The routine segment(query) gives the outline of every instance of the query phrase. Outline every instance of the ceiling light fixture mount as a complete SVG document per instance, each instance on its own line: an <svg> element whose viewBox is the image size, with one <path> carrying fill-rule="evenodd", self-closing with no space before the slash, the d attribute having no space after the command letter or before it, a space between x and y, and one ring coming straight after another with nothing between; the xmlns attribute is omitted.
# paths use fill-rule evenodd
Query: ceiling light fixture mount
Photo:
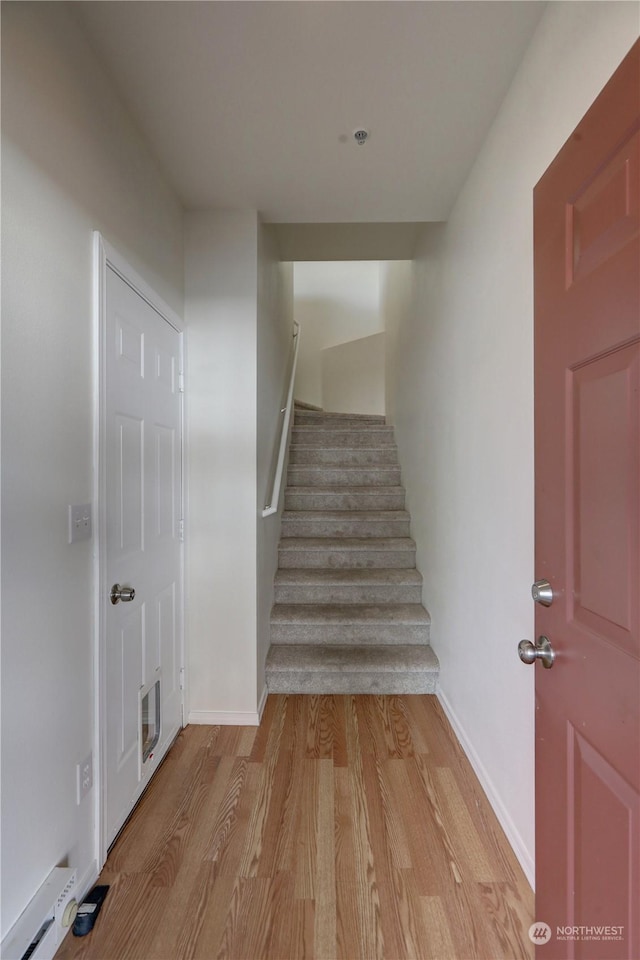
<svg viewBox="0 0 640 960"><path fill-rule="evenodd" d="M366 129L362 128L357 128L354 132L353 136L357 144L361 146L367 141L369 137L369 133Z"/></svg>

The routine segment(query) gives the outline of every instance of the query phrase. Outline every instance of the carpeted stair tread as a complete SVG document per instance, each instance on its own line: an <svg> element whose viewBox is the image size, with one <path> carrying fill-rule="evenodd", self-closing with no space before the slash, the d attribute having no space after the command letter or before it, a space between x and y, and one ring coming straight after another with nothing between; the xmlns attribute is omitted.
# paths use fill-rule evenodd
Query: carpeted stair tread
<svg viewBox="0 0 640 960"><path fill-rule="evenodd" d="M281 532L283 537L315 537L320 538L353 537L362 538L401 537L409 535L410 517L405 511L288 511L282 518Z"/></svg>
<svg viewBox="0 0 640 960"><path fill-rule="evenodd" d="M290 488L285 494L285 509L294 511L301 510L334 510L342 512L385 509L402 510L405 506L405 494L403 489L399 488L380 487L353 493L344 490L335 492L321 489L316 493L317 488L309 487L307 488Z"/></svg>
<svg viewBox="0 0 640 960"><path fill-rule="evenodd" d="M377 486L398 486L400 479L400 468L396 465L322 465L291 464L288 469L288 480L292 486L326 486L335 484L341 486L362 486L366 485Z"/></svg>
<svg viewBox="0 0 640 960"><path fill-rule="evenodd" d="M388 537L350 538L343 537L333 538L304 538L293 537L281 539L279 546L279 567L287 568L415 568L416 544L409 537L395 538Z"/></svg>
<svg viewBox="0 0 640 960"><path fill-rule="evenodd" d="M370 568L362 569L303 569L289 568L276 571L275 583L282 585L305 583L311 586L321 584L341 585L350 584L368 585L384 583L401 584L422 584L422 574L416 569L374 569Z"/></svg>
<svg viewBox="0 0 640 960"><path fill-rule="evenodd" d="M416 549L415 543L410 537L354 538L339 537L335 538L302 538L294 537L281 539L279 546L281 551L312 551L325 552L329 550L356 551L371 552L379 550L403 552Z"/></svg>
<svg viewBox="0 0 640 960"><path fill-rule="evenodd" d="M313 671L328 670L351 671L359 669L364 663L381 670L391 672L402 672L408 669L429 669L438 663L431 648L427 645L383 646L365 648L358 646L325 646L301 645L297 647L290 645L276 645L270 649L267 661L268 665L277 666L282 669L294 670L299 666Z"/></svg>
<svg viewBox="0 0 640 960"><path fill-rule="evenodd" d="M290 486L285 489L285 510L325 510L354 511L384 509L393 509L402 510L405 506L405 489L400 486L330 486Z"/></svg>
<svg viewBox="0 0 640 960"><path fill-rule="evenodd" d="M343 427L312 425L297 425L292 428L291 440L292 444L320 446L362 446L366 447L375 446L396 446L393 429L389 427L380 425L368 425L366 429L360 428L351 429Z"/></svg>
<svg viewBox="0 0 640 960"><path fill-rule="evenodd" d="M424 645L429 643L430 633L430 616L420 602L369 604L362 603L316 604L275 604L272 610L271 623L271 644L357 645L362 646L397 645Z"/></svg>
<svg viewBox="0 0 640 960"><path fill-rule="evenodd" d="M438 674L438 660L429 645L366 646L272 645L267 656L266 669L269 691L276 693L352 693L356 694L369 693L389 694L410 693L435 693Z"/></svg>
<svg viewBox="0 0 640 960"><path fill-rule="evenodd" d="M359 444L353 447L346 446L346 449L352 449L362 451L368 450L378 452L389 452L389 450L397 451L397 445L394 443L378 443L374 437L366 444ZM308 442L304 439L299 441L293 440L290 445L290 450L308 450L317 452L319 445ZM319 448L330 451L334 449L341 453L345 450L345 444L340 444L333 448L330 442L324 442Z"/></svg>
<svg viewBox="0 0 640 960"><path fill-rule="evenodd" d="M339 494L343 493L352 496L360 494L369 495L367 494L382 496L386 494L397 494L405 495L405 488L399 485L386 487L382 491L379 486L363 485L346 485L342 486L333 484L326 486L313 486L313 488L306 486L288 486L285 493L292 494L299 494L311 496L322 494Z"/></svg>
<svg viewBox="0 0 640 960"><path fill-rule="evenodd" d="M306 568L278 569L274 583L274 601L278 604L337 604L422 603L422 575L414 568L366 568L349 569L335 568Z"/></svg>
<svg viewBox="0 0 640 960"><path fill-rule="evenodd" d="M364 414L310 410L306 409L299 409L295 411L295 421L314 423L350 422L351 421L360 424L373 423L386 425L386 419L384 415Z"/></svg>
<svg viewBox="0 0 640 960"><path fill-rule="evenodd" d="M324 447L326 446L291 444L289 463L299 465L354 466L362 465L393 466L398 466L397 448L391 444L378 447L351 446Z"/></svg>
<svg viewBox="0 0 640 960"><path fill-rule="evenodd" d="M339 520L344 519L345 511L323 510L311 510L289 511L285 510L282 515L283 520L299 519L312 520ZM373 510L371 511L348 511L356 518L362 520L380 521L389 520L410 520L410 514L405 510Z"/></svg>
<svg viewBox="0 0 640 960"><path fill-rule="evenodd" d="M356 624L365 623L369 624L380 623L411 623L425 625L431 624L428 611L419 603L412 604L384 604L380 605L368 604L357 605L349 604L311 604L307 605L297 604L275 604L272 610L272 623L351 623Z"/></svg>

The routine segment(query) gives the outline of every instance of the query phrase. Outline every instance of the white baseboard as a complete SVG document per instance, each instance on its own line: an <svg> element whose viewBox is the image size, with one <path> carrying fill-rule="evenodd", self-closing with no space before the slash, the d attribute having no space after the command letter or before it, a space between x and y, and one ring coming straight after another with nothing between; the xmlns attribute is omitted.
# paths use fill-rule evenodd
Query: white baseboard
<svg viewBox="0 0 640 960"><path fill-rule="evenodd" d="M83 900L95 883L99 876L99 870L97 861L95 859L80 877L79 877L77 885L77 899L79 904Z"/></svg>
<svg viewBox="0 0 640 960"><path fill-rule="evenodd" d="M240 712L238 711L207 711L195 710L188 713L187 722L192 724L215 725L259 726L260 720L260 715L259 711Z"/></svg>
<svg viewBox="0 0 640 960"><path fill-rule="evenodd" d="M203 711L195 710L188 713L187 722L192 724L209 725L259 726L261 721L268 694L266 684L263 689L255 712L225 711Z"/></svg>
<svg viewBox="0 0 640 960"><path fill-rule="evenodd" d="M535 891L535 866L533 856L523 841L521 836L504 805L500 796L477 753L471 741L442 689L438 688L437 697L459 741L477 776L491 806L531 886Z"/></svg>

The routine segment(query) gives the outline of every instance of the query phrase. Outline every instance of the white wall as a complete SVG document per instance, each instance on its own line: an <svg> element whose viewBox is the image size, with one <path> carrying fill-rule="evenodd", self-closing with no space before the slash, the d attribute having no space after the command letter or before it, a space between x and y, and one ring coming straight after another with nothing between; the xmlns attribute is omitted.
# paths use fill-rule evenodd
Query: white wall
<svg viewBox="0 0 640 960"><path fill-rule="evenodd" d="M276 237L272 227L260 224L258 240L257 393L257 502L256 507L257 525L257 701L260 705L264 697L265 677L265 661L270 643L270 616L274 592L274 579L278 562L277 549L280 532L280 512L263 519L260 513L270 499L282 418L279 412L285 403L292 358L293 334L293 264L280 262Z"/></svg>
<svg viewBox="0 0 640 960"><path fill-rule="evenodd" d="M407 320L408 311L412 309L412 282L414 265L412 260L398 261L380 263L380 308L385 328L385 410L387 422L393 424L395 420L395 409L397 390L397 371L396 366L398 334ZM440 224L429 226L430 230L441 229ZM426 227L422 232L421 239L424 235Z"/></svg>
<svg viewBox="0 0 640 960"><path fill-rule="evenodd" d="M295 263L294 268L294 316L301 326L301 338L296 379L296 399L322 406L322 351L329 347L382 332L384 327L380 309L380 267L378 262L337 262Z"/></svg>
<svg viewBox="0 0 640 960"><path fill-rule="evenodd" d="M256 711L256 473L258 220L255 212L186 213L185 218L185 314L187 329L187 387L188 509L186 591L186 617L189 681L188 718L193 722L217 722L225 713L246 714L246 723Z"/></svg>
<svg viewBox="0 0 640 960"><path fill-rule="evenodd" d="M91 501L93 480L92 425L92 231L97 228L179 314L183 308L182 213L66 7L60 3L14 3L2 5L2 239L3 387L2 592L2 932L3 936L53 867L66 861L87 881L95 861L93 793L76 806L76 766L94 747L93 583L91 542L67 545L67 504Z"/></svg>
<svg viewBox="0 0 640 960"><path fill-rule="evenodd" d="M533 636L534 612L529 590L534 574L533 559L532 188L639 34L638 4L632 3L549 3L529 49L441 237L427 231L417 257L413 277L415 308L397 334L395 417L400 456L427 603L433 617L433 643L441 664L441 694L530 878L533 874L534 838L533 740L534 710L534 671L521 666L515 650L519 639Z"/></svg>
<svg viewBox="0 0 640 960"><path fill-rule="evenodd" d="M368 261L407 260L413 257L418 239L425 225L420 222L397 222L369 223L281 223L272 225L276 232L282 259L289 261Z"/></svg>
<svg viewBox="0 0 640 960"><path fill-rule="evenodd" d="M200 723L255 723L264 692L264 664L269 644L269 624L280 524L280 514L264 519L260 515L270 493L274 447L280 423L279 415L290 358L292 326L292 264L281 264L274 230L260 223L254 211L189 212L185 218L185 308L187 339L187 379L188 509L186 595L189 690L188 719Z"/></svg>
<svg viewBox="0 0 640 960"><path fill-rule="evenodd" d="M325 349L322 353L322 407L328 411L384 415L385 411L385 334L384 332Z"/></svg>

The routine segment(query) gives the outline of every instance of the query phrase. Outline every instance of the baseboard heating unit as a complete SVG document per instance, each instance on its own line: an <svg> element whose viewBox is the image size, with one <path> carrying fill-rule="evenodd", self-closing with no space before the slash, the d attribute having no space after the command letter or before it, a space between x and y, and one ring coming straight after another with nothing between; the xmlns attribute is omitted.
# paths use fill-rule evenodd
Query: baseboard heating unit
<svg viewBox="0 0 640 960"><path fill-rule="evenodd" d="M75 869L58 867L53 869L3 941L0 948L2 960L52 960L58 948L72 924L77 911L76 894L77 875Z"/></svg>

